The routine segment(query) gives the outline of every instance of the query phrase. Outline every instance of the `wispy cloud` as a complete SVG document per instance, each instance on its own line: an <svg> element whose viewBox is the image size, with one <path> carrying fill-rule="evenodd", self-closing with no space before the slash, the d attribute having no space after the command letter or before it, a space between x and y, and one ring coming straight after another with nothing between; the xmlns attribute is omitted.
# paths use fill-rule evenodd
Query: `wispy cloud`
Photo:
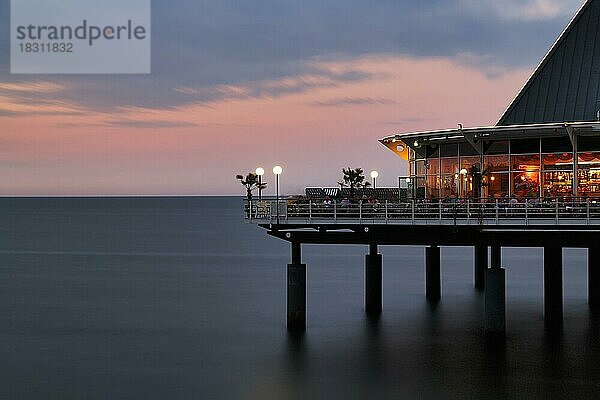
<svg viewBox="0 0 600 400"><path fill-rule="evenodd" d="M361 105L359 106L378 105L388 105L397 103L395 100L383 98L363 97L355 97L347 96L349 97L344 97L321 101L316 101L309 104L311 105L321 107L335 107L354 106Z"/></svg>
<svg viewBox="0 0 600 400"><path fill-rule="evenodd" d="M379 125L388 126L396 126L396 127L405 125L409 124L424 123L429 123L434 122L439 120L439 118L431 117L420 117L414 116L416 117L406 117L401 119L390 121L383 121L379 123Z"/></svg>
<svg viewBox="0 0 600 400"><path fill-rule="evenodd" d="M493 0L461 0L464 6L479 13L487 12L491 12L503 19L510 21L536 21L551 20L568 13L583 2L580 0L505 0L501 1Z"/></svg>
<svg viewBox="0 0 600 400"><path fill-rule="evenodd" d="M135 120L119 119L121 120L116 120L104 122L102 125L106 126L115 127L135 128L146 129L173 128L181 128L194 127L198 125L194 123L186 121L179 121L157 120L144 120L146 121Z"/></svg>
<svg viewBox="0 0 600 400"><path fill-rule="evenodd" d="M33 93L37 94L44 93L54 93L64 91L68 87L66 83L61 83L45 81L31 81L29 82L17 82L13 83L9 82L0 82L0 93Z"/></svg>
<svg viewBox="0 0 600 400"><path fill-rule="evenodd" d="M164 109L190 104L205 104L222 99L274 97L362 79L359 71L340 72L331 76L315 68L313 60L323 57L333 59L355 58L373 54L421 58L433 57L460 58L467 53L478 60L478 68L488 68L488 76L500 76L503 69L510 71L525 66L534 66L583 0L456 0L452 1L376 0L338 0L302 2L271 0L242 0L218 2L202 0L178 0L176 8L168 0L153 0L153 74L149 76L67 76L31 82L29 77L9 75L9 57L0 57L0 91L23 95L30 94L63 101L90 110L114 113L127 106ZM9 1L0 2L0 26L9 26ZM0 29L0 50L10 51L8 29Z"/></svg>
<svg viewBox="0 0 600 400"><path fill-rule="evenodd" d="M344 84L363 81L375 78L374 74L356 69L350 69L338 71L328 68L328 64L317 65L311 62L312 73L308 74L292 75L270 80L253 81L238 85L218 85L214 87L201 87L197 88L186 86L174 88L176 92L188 97L196 103L210 103L216 101L258 98L275 98L286 95L300 93L311 90L336 87Z"/></svg>

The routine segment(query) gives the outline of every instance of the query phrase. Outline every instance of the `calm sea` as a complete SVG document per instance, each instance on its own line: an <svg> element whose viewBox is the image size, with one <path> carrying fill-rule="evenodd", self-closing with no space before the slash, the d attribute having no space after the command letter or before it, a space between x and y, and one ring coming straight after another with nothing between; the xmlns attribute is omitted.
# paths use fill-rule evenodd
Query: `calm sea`
<svg viewBox="0 0 600 400"><path fill-rule="evenodd" d="M0 199L0 399L249 399L520 398L600 398L600 322L590 314L586 301L586 251L565 249L565 327L562 337L548 337L543 330L542 254L540 249L506 249L503 256L507 271L507 345L489 346L482 336L482 295L472 288L472 248L442 248L443 298L438 307L429 306L424 297L423 249L414 247L384 248L384 313L379 323L368 322L363 313L363 264L366 247L304 247L303 257L308 266L308 330L303 337L291 337L285 330L285 286L289 247L242 220L240 198L119 198L111 199Z"/></svg>

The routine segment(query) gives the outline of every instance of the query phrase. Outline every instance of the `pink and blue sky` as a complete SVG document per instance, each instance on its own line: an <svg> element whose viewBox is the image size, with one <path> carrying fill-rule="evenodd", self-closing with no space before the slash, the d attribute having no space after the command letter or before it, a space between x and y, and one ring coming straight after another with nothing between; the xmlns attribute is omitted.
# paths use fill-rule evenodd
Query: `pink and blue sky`
<svg viewBox="0 0 600 400"><path fill-rule="evenodd" d="M493 125L581 4L581 0L368 0L234 0L154 0L152 14L152 75L9 75L9 0L0 0L0 195L194 195L244 194L234 176L264 166L269 182L272 165L283 165L282 186L284 193L302 193L304 186L335 186L343 167L359 167L380 172L379 186L396 186L398 176L405 173L405 163L376 141L390 133L455 127L459 122L467 126Z"/></svg>

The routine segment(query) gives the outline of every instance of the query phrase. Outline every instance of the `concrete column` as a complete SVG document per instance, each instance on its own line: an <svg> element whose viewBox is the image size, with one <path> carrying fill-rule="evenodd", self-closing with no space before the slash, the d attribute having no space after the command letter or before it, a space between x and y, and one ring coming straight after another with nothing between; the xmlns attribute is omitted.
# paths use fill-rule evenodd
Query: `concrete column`
<svg viewBox="0 0 600 400"><path fill-rule="evenodd" d="M600 248L598 247L588 248L588 300L590 307L597 310L600 309Z"/></svg>
<svg viewBox="0 0 600 400"><path fill-rule="evenodd" d="M440 249L437 245L433 245L426 248L426 297L429 302L438 302L441 298L441 272Z"/></svg>
<svg viewBox="0 0 600 400"><path fill-rule="evenodd" d="M292 243L292 263L288 264L287 273L287 326L289 331L300 332L304 331L306 327L306 264L301 264L301 247L300 243Z"/></svg>
<svg viewBox="0 0 600 400"><path fill-rule="evenodd" d="M562 254L562 247L553 245L544 247L544 314L546 327L552 329L562 326L563 318L563 277Z"/></svg>
<svg viewBox="0 0 600 400"><path fill-rule="evenodd" d="M486 335L491 336L503 336L505 333L505 300L506 286L505 269L498 267L486 269L485 274L485 318L485 322L484 326Z"/></svg>
<svg viewBox="0 0 600 400"><path fill-rule="evenodd" d="M502 267L502 262L501 257L502 251L502 247L500 246L494 245L496 246L491 246L491 250L490 265L491 268L498 268Z"/></svg>
<svg viewBox="0 0 600 400"><path fill-rule="evenodd" d="M370 254L366 255L365 266L365 309L368 316L375 317L379 316L382 311L382 255L378 253L377 245L372 244L370 247Z"/></svg>
<svg viewBox="0 0 600 400"><path fill-rule="evenodd" d="M476 289L481 290L485 289L485 272L488 268L488 247L485 245L475 245L474 262L474 284Z"/></svg>

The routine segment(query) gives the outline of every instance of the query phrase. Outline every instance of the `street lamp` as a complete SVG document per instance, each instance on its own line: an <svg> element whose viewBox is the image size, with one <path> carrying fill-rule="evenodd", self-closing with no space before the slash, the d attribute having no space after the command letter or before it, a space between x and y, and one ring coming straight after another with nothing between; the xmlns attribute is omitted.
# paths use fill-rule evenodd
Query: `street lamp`
<svg viewBox="0 0 600 400"><path fill-rule="evenodd" d="M464 198L466 198L467 193L468 189L467 185L467 181L466 177L468 173L467 169L464 168L460 170L460 174L462 177L460 184L460 191L461 191L460 195Z"/></svg>
<svg viewBox="0 0 600 400"><path fill-rule="evenodd" d="M279 206L279 177L283 171L283 170L281 166L276 166L273 168L273 172L276 176L276 205L277 203L276 210L277 224L279 225L280 221Z"/></svg>
<svg viewBox="0 0 600 400"><path fill-rule="evenodd" d="M376 181L379 175L380 174L376 171L372 171L370 175L373 180L373 188L376 189Z"/></svg>
<svg viewBox="0 0 600 400"><path fill-rule="evenodd" d="M259 187L259 201L263 200L262 199L262 176L263 176L265 172L263 168L261 167L257 167L259 168L256 168L255 172L258 177Z"/></svg>

